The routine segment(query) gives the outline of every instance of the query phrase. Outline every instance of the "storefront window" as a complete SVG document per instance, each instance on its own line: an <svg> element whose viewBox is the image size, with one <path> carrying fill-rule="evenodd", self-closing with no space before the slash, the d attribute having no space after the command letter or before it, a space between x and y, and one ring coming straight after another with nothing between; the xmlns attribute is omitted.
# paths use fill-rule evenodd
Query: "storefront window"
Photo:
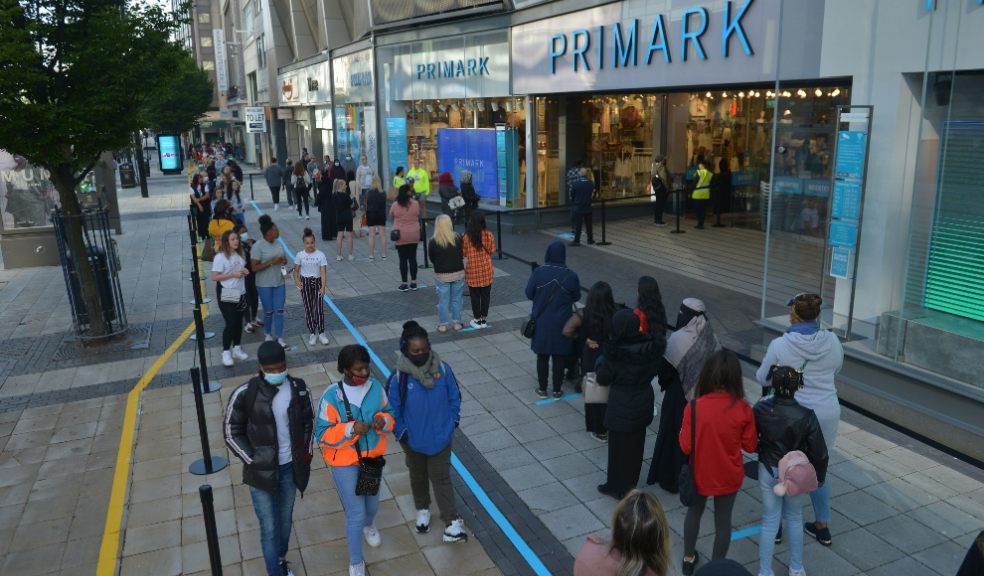
<svg viewBox="0 0 984 576"><path fill-rule="evenodd" d="M47 170L30 164L23 157L11 154L0 148L0 230L9 230L50 225L49 213L58 205L58 194L48 177Z"/></svg>
<svg viewBox="0 0 984 576"><path fill-rule="evenodd" d="M365 50L334 59L334 118L335 154L347 171L355 171L361 155L367 155L369 164L373 166L378 165L378 131L376 126L375 87L372 50Z"/></svg>

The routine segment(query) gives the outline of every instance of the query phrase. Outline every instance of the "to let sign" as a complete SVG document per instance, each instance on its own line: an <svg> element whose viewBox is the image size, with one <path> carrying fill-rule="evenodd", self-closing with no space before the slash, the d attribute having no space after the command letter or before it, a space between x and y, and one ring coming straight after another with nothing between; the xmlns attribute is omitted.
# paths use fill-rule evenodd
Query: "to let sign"
<svg viewBox="0 0 984 576"><path fill-rule="evenodd" d="M248 134L249 133L265 133L266 131L265 111L263 107L247 107L245 110L245 121Z"/></svg>

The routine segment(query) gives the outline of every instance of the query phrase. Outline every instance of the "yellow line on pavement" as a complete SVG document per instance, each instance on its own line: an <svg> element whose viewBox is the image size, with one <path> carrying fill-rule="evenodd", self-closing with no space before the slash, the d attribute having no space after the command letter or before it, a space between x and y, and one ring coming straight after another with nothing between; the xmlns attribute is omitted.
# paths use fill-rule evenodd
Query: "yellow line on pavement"
<svg viewBox="0 0 984 576"><path fill-rule="evenodd" d="M191 322L178 337L154 362L138 381L132 390L128 393L116 462L114 470L113 481L96 572L96 576L113 576L117 573L118 557L122 527L122 518L130 475L138 406L142 391L146 388L163 366L177 350L195 331L195 323ZM203 318L208 316L208 306L203 304L202 309Z"/></svg>

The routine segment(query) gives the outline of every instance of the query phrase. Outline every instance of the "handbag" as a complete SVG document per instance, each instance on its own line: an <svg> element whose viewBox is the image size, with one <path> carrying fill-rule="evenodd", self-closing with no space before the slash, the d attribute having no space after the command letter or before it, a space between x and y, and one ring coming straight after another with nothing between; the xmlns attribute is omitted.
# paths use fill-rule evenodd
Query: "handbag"
<svg viewBox="0 0 984 576"><path fill-rule="evenodd" d="M386 462L384 457L363 457L358 442L356 440L355 447L358 459L358 474L355 492L356 496L377 496L380 487L382 476L382 472ZM352 415L350 404L344 390L344 384L339 381L339 389L341 390L346 412L346 416L351 423L355 421Z"/></svg>
<svg viewBox="0 0 984 576"><path fill-rule="evenodd" d="M237 289L234 289L223 286L221 293L220 300L222 302L239 304L244 296L244 293Z"/></svg>
<svg viewBox="0 0 984 576"><path fill-rule="evenodd" d="M463 197L459 195L452 198L448 201L448 205L452 210L456 210L461 208L465 205L465 201Z"/></svg>
<svg viewBox="0 0 984 576"><path fill-rule="evenodd" d="M678 480L678 486L680 501L683 506L688 507L694 504L699 495L697 491L695 480L695 459L696 447L695 443L696 431L696 397L691 403L691 450L688 462L682 465Z"/></svg>
<svg viewBox="0 0 984 576"><path fill-rule="evenodd" d="M584 374L582 381L582 386L585 404L607 404L608 400L610 387L600 385L597 381L596 372L592 371Z"/></svg>
<svg viewBox="0 0 984 576"><path fill-rule="evenodd" d="M395 228L391 230L390 235L390 240L394 241L395 242L400 240L401 238L400 230L396 228Z"/></svg>
<svg viewBox="0 0 984 576"><path fill-rule="evenodd" d="M210 262L214 261L215 252L214 243L210 237L204 244L201 251L200 260Z"/></svg>

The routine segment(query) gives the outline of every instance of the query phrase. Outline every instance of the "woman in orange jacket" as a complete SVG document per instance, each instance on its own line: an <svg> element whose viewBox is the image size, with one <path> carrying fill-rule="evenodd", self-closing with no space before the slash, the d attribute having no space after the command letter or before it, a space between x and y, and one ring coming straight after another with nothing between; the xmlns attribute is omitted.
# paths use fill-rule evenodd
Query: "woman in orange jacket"
<svg viewBox="0 0 984 576"><path fill-rule="evenodd" d="M359 459L382 457L386 451L386 433L393 430L394 420L384 387L370 373L368 352L362 345L347 345L340 351L336 368L343 375L341 381L329 387L322 396L316 417L316 435L325 461L332 473L338 494L346 514L346 531L349 553L349 576L364 576L365 570L362 547L362 537L371 547L378 547L381 542L379 532L373 524L379 503L378 495L356 495L356 487L359 475Z"/></svg>

